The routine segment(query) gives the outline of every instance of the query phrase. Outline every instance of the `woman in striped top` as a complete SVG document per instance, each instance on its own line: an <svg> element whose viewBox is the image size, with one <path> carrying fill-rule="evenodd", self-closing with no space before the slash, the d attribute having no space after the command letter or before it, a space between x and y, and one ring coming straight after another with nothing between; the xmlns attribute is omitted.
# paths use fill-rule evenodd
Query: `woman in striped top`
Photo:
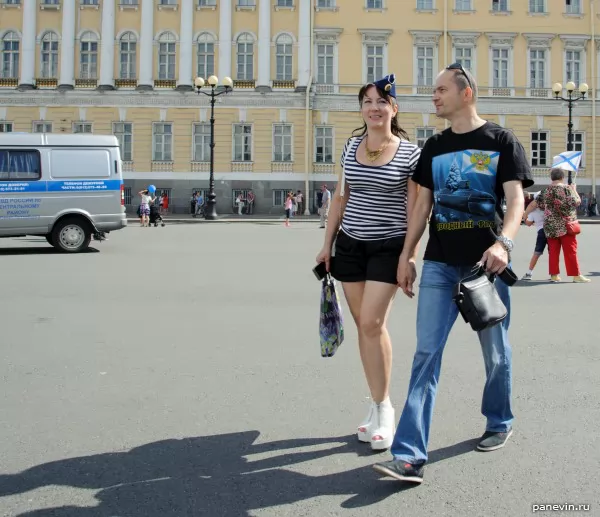
<svg viewBox="0 0 600 517"><path fill-rule="evenodd" d="M417 194L417 184L409 180L414 171L420 155L419 147L409 142L406 132L399 126L394 74L362 87L358 97L364 124L345 145L341 158L342 174L331 203L323 250L317 255L317 262L325 262L328 270L342 284L349 307L358 330L360 354L372 399L367 417L358 427L358 440L371 443L373 450L384 450L390 447L394 436L395 414L389 398L392 357L391 341L385 324L397 289L397 268L407 229L407 221ZM334 239L335 243L335 260L331 261Z"/></svg>

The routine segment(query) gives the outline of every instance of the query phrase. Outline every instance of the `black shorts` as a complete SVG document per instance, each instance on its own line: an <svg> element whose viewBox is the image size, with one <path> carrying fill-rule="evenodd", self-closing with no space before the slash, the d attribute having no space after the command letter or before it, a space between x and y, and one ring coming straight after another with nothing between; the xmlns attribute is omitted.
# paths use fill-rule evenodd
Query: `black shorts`
<svg viewBox="0 0 600 517"><path fill-rule="evenodd" d="M335 247L335 255L332 268L332 277L341 282L351 282L376 281L397 285L397 271L399 259L405 240L404 236L372 241L363 241L352 238L341 230L337 236Z"/></svg>
<svg viewBox="0 0 600 517"><path fill-rule="evenodd" d="M538 255L542 255L547 244L547 239L543 228L542 228L538 230L535 247L534 252L534 254Z"/></svg>

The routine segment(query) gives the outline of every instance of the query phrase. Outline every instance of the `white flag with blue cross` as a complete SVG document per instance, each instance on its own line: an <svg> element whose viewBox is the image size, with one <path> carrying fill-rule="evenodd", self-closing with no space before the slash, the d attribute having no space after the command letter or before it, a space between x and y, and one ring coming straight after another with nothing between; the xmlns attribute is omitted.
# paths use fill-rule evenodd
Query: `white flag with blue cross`
<svg viewBox="0 0 600 517"><path fill-rule="evenodd" d="M561 153L553 158L552 168L560 168L567 171L572 171L576 173L580 165L582 157L582 151L566 151Z"/></svg>

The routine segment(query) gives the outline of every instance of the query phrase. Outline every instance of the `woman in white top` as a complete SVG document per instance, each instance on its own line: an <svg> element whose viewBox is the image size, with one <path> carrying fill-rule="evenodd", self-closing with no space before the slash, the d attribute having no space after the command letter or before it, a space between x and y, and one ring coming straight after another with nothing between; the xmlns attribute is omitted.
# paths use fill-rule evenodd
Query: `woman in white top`
<svg viewBox="0 0 600 517"><path fill-rule="evenodd" d="M331 202L324 246L317 257L317 262L324 262L334 278L341 282L352 315L358 330L360 355L371 396L371 402L367 417L358 427L358 440L370 443L373 450L384 450L390 447L394 438L395 414L389 398L392 357L391 341L385 324L397 289L397 268L407 229L407 221L417 194L417 184L409 180L415 170L420 154L419 147L409 142L407 134L399 125L397 118L398 106L396 100L395 79L393 74L361 88L358 97L364 124L345 145L341 160L344 189L341 193L339 181ZM333 241L335 240L335 260L331 262Z"/></svg>
<svg viewBox="0 0 600 517"><path fill-rule="evenodd" d="M139 194L141 198L140 207L140 222L141 226L148 226L149 222L150 208L150 203L153 198L152 197L147 189L146 190L140 191Z"/></svg>

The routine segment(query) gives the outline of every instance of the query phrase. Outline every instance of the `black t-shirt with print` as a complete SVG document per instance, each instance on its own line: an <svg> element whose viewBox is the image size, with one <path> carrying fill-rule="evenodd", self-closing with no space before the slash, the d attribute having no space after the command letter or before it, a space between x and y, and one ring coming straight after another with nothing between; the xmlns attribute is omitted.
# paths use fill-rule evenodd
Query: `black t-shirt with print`
<svg viewBox="0 0 600 517"><path fill-rule="evenodd" d="M455 265L473 265L479 261L485 251L496 241L490 229L496 232L504 214L501 207L504 196L503 183L521 179L524 189L534 184L526 153L521 144L511 132L491 122L486 122L483 126L470 132L462 134L453 133L450 128L429 138L425 144L412 180L433 192L433 210L430 221L429 239L423 259Z"/></svg>

